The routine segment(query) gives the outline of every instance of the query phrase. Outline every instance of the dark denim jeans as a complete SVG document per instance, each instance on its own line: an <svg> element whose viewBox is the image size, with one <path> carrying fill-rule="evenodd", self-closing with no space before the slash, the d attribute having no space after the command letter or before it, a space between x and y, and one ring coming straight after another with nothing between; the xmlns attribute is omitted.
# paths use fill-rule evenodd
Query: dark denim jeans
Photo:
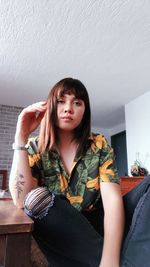
<svg viewBox="0 0 150 267"><path fill-rule="evenodd" d="M91 213L89 217L87 214L82 214L73 207L70 204L64 197L56 195L54 200L54 204L45 215L42 219L38 218L34 219L35 225L33 234L43 252L47 258L49 263L49 267L98 267L100 262L103 244L102 230L103 226L103 210L101 207L99 214L94 215ZM142 182L126 195L124 197L124 201L126 217L126 224L121 256L121 267L150 267L150 185L150 177L145 177ZM95 230L97 226L93 225L96 218L100 226L100 234ZM31 217L32 210L29 211ZM27 208L26 211L28 213Z"/></svg>
<svg viewBox="0 0 150 267"><path fill-rule="evenodd" d="M142 182L138 184L135 188L124 197L124 201L126 217L126 223L125 236L123 244L121 259L121 267L150 267L150 177L145 177Z"/></svg>

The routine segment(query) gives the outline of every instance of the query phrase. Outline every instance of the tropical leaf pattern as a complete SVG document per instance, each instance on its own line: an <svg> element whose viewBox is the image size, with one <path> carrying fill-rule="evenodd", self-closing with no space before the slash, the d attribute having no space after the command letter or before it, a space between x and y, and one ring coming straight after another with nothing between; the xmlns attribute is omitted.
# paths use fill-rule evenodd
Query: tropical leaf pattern
<svg viewBox="0 0 150 267"><path fill-rule="evenodd" d="M79 210L86 209L93 207L96 202L100 197L100 190L99 190L101 182L108 182L119 183L119 179L116 168L115 159L114 155L113 150L109 145L104 135L100 134L91 134L87 142L86 150L83 155L76 155L75 159L72 165L72 171L70 177L64 167L59 155L56 151L50 151L40 155L37 148L38 141L38 137L30 138L28 144L28 150L29 164L31 168L32 174L35 177L39 180L39 184L43 184L48 187L49 191L59 194L63 194L70 202L73 206Z"/></svg>

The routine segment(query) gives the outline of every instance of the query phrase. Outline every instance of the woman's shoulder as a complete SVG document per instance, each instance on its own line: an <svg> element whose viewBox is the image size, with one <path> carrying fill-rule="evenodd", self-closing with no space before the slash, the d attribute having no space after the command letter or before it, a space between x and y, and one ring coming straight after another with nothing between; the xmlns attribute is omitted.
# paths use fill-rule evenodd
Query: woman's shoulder
<svg viewBox="0 0 150 267"><path fill-rule="evenodd" d="M104 137L105 138L104 134L103 133L99 133L91 132L90 138L94 140Z"/></svg>
<svg viewBox="0 0 150 267"><path fill-rule="evenodd" d="M100 149L104 148L109 145L107 140L105 136L103 135L105 134L99 133L93 133L92 131L90 138L89 138L96 147Z"/></svg>

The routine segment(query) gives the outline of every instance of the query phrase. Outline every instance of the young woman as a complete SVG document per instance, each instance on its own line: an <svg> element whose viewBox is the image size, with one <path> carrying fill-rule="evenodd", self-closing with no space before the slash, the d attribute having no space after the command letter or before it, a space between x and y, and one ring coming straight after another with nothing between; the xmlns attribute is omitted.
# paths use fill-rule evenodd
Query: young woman
<svg viewBox="0 0 150 267"><path fill-rule="evenodd" d="M141 218L139 215L147 212L150 205L147 200L149 192L149 182L147 178L133 193L126 197L125 202L125 208L128 220L126 224L124 244L122 248L122 243L124 232L124 213L123 202L120 191L119 180L116 169L113 151L103 135L91 134L90 123L91 119L89 99L87 91L85 87L78 79L67 78L60 81L53 87L48 96L47 101L39 102L25 108L21 113L18 118L15 137L15 143L13 144L14 154L10 179L10 189L14 202L17 207L24 208L26 213L34 219L34 236L45 255L51 267L126 267L149 267L150 263L144 265L145 257L148 259L147 246L150 242L146 244L146 248L141 249L144 259L139 256L137 261L135 254L140 244L144 245L136 233L140 231L145 234L150 234L148 227L146 229L145 220L141 227L137 226L137 218ZM41 124L39 137L35 137L29 138L29 135ZM146 203L146 208L143 209L143 203Z"/></svg>

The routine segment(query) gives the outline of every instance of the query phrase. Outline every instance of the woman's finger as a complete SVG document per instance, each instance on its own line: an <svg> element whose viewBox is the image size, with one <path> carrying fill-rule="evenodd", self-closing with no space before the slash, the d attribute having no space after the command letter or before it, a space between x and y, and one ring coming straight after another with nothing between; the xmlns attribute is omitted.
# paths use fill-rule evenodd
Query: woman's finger
<svg viewBox="0 0 150 267"><path fill-rule="evenodd" d="M35 103L31 105L30 105L23 109L22 113L24 114L32 112L44 112L46 110L47 106L46 104L48 103L46 101L42 101L40 102Z"/></svg>
<svg viewBox="0 0 150 267"><path fill-rule="evenodd" d="M45 112L41 112L37 114L36 116L37 124L38 122L39 124L44 116Z"/></svg>
<svg viewBox="0 0 150 267"><path fill-rule="evenodd" d="M46 101L41 101L43 102L38 102L31 105L26 108L37 109L42 109L42 110L46 109L46 103L47 105Z"/></svg>

